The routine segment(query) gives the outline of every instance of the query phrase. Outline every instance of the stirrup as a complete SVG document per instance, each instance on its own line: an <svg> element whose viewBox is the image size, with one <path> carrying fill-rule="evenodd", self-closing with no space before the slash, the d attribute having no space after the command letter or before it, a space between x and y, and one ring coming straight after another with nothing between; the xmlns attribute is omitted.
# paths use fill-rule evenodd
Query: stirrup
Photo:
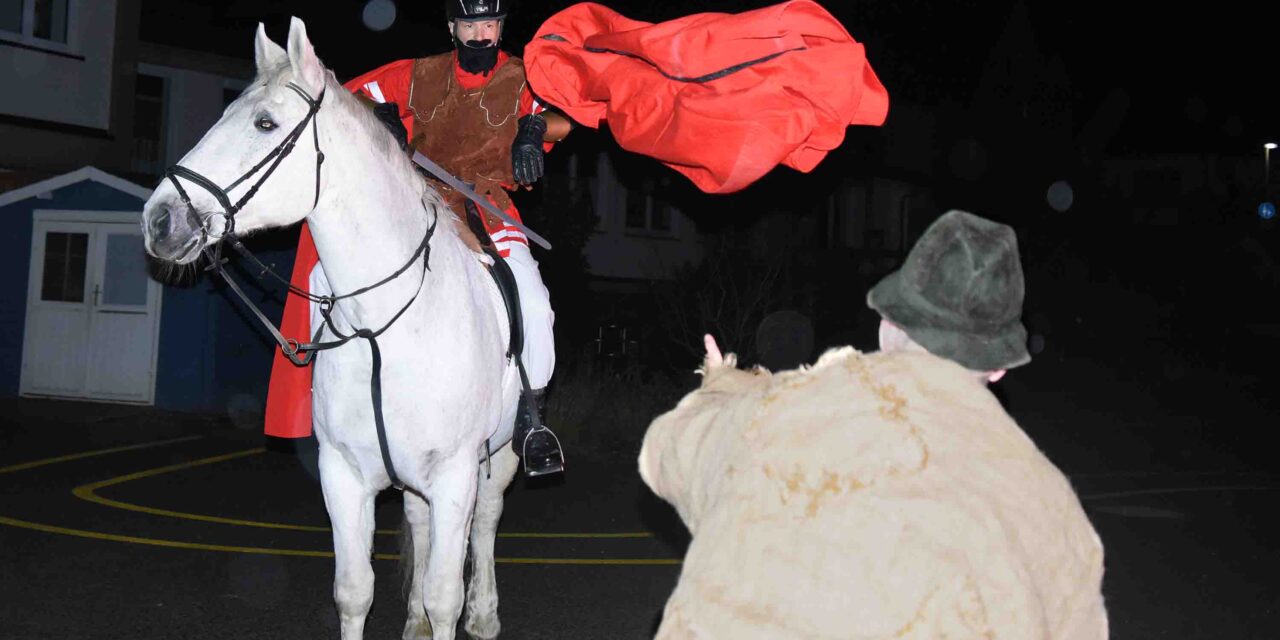
<svg viewBox="0 0 1280 640"><path fill-rule="evenodd" d="M535 477L564 472L564 458L559 439L551 430L544 425L538 425L525 435L520 456L525 473L527 477ZM555 447L550 451L546 451L544 446L542 451L536 452L530 451L530 439L544 432L550 439L547 443Z"/></svg>

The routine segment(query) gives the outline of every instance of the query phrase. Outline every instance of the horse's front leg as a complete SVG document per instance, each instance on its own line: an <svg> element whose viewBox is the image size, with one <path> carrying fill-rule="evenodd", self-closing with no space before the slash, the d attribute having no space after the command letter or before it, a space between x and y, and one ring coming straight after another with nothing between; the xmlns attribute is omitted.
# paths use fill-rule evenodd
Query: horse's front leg
<svg viewBox="0 0 1280 640"><path fill-rule="evenodd" d="M426 615L424 592L424 585L426 578L426 570L430 549L431 526L430 521L430 507L425 498L413 490L407 489L403 492L405 525L407 540L402 540L401 553L402 571L408 574L409 588L407 599L408 617L402 635L402 640L423 640L432 637L431 627Z"/></svg>
<svg viewBox="0 0 1280 640"><path fill-rule="evenodd" d="M319 467L324 498L332 527L335 557L334 596L340 618L342 640L361 640L364 626L373 599L374 577L371 561L372 538L375 526L374 507L375 490L364 483L359 472L335 449L322 443L319 452Z"/></svg>
<svg viewBox="0 0 1280 640"><path fill-rule="evenodd" d="M425 494L431 506L430 545L426 574L424 601L435 640L453 640L463 603L463 574L467 537L476 499L478 463L472 450L440 463L432 472Z"/></svg>
<svg viewBox="0 0 1280 640"><path fill-rule="evenodd" d="M503 493L511 482L519 464L519 459L509 445L502 445L492 456L492 475L487 474L487 468L482 466L479 471L479 491L472 523L470 541L472 571L467 589L465 629L476 640L491 640L499 635L500 627L498 612L498 597L495 572L494 546L497 529L504 505Z"/></svg>

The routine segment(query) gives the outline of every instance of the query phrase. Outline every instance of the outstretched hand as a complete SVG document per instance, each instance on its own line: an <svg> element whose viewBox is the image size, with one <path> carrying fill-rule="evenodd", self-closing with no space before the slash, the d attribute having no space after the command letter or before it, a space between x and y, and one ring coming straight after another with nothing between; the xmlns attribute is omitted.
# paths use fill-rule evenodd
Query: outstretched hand
<svg viewBox="0 0 1280 640"><path fill-rule="evenodd" d="M706 351L706 365L710 367L723 365L724 359L716 341L712 335L706 334L704 337L704 344Z"/></svg>
<svg viewBox="0 0 1280 640"><path fill-rule="evenodd" d="M543 143L547 127L546 121L541 115L531 114L520 119L519 128L512 145L513 176L518 183L528 186L536 182L544 175L544 160Z"/></svg>

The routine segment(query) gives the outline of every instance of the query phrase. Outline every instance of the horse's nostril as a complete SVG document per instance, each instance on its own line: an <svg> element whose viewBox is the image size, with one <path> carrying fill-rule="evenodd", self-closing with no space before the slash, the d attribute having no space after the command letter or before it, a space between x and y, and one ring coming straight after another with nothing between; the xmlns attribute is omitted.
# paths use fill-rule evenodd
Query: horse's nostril
<svg viewBox="0 0 1280 640"><path fill-rule="evenodd" d="M153 240L164 240L170 233L170 209L166 206L161 208L152 218L149 225L149 229Z"/></svg>

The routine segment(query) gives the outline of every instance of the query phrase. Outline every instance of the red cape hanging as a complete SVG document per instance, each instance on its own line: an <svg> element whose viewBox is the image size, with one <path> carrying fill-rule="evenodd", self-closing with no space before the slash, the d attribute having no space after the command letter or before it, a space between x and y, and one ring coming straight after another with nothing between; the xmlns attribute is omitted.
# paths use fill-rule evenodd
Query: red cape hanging
<svg viewBox="0 0 1280 640"><path fill-rule="evenodd" d="M304 438L310 436L312 429L312 368L293 365L278 347L274 352L273 365L270 378L264 420L265 435L283 438ZM310 304L301 298L290 296L286 304L279 329L283 335L305 341L311 340ZM310 274L318 260L318 254L307 225L303 223L290 283L303 291L310 291Z"/></svg>
<svg viewBox="0 0 1280 640"><path fill-rule="evenodd" d="M739 14L704 13L656 24L631 20L597 3L582 3L561 11L545 22L525 49L526 72L533 92L583 125L595 128L604 119L621 147L657 159L688 177L704 192L727 193L744 188L781 163L806 173L842 142L848 125L881 125L887 116L888 94L867 61L864 49L833 16L811 0L795 0Z"/></svg>

